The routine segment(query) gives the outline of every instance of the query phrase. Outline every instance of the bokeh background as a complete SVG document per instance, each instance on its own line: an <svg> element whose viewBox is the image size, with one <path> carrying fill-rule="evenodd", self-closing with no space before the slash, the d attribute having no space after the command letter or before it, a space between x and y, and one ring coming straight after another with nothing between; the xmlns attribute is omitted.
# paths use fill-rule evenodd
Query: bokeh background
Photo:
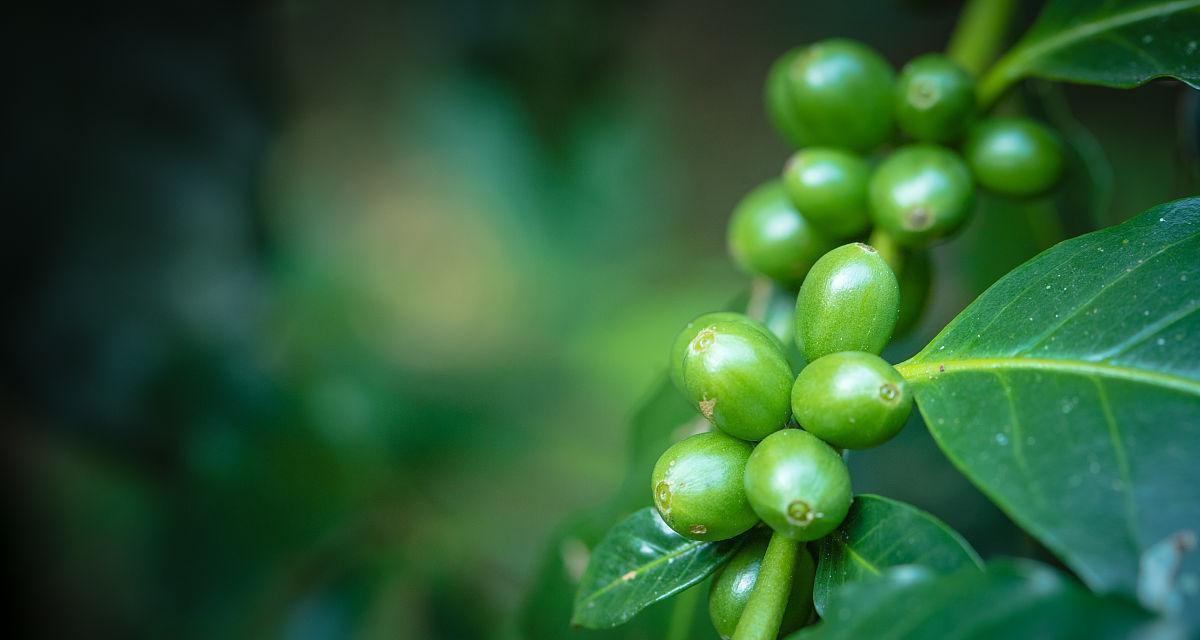
<svg viewBox="0 0 1200 640"><path fill-rule="evenodd" d="M631 504L619 496L630 464L630 417L647 396L661 402L665 351L676 330L692 316L738 301L749 286L724 253L725 221L741 194L778 172L788 152L764 118L760 90L769 63L790 46L845 35L876 45L895 65L944 44L958 8L954 1L762 2L471 0L392 2L293 1L27 9L0 22L5 74L0 395L6 524L5 565L20 597L12 623L33 637L530 638L589 637L565 627L579 545ZM1077 153L1070 181L1059 197L1032 202L984 201L972 227L936 252L936 298L920 328L888 352L895 359L912 352L994 279L1053 242L1196 190L1194 95L1172 82L1128 92L1034 85L1001 108L1037 113L1059 125ZM1040 553L944 463L917 423L892 445L854 459L856 487L909 500L949 520L987 555ZM657 638L650 626L608 635ZM580 521L593 533L569 537Z"/></svg>

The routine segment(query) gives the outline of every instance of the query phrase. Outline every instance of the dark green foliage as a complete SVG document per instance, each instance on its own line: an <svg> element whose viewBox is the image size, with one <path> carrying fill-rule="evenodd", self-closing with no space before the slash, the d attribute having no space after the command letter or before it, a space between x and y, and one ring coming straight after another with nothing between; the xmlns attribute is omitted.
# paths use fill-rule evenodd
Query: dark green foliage
<svg viewBox="0 0 1200 640"><path fill-rule="evenodd" d="M648 507L633 514L611 529L605 537L593 550L579 586L574 605L573 624L591 628L608 628L625 622L647 606L681 591L705 578L736 552L738 541L706 542L687 539L677 534L666 525L653 508Z"/></svg>
<svg viewBox="0 0 1200 640"><path fill-rule="evenodd" d="M1200 262L1200 200L1188 199L1156 207L1123 224L1061 243L1001 279L963 312L921 353L897 367L908 379L926 423L946 455L1019 524L1063 559L1092 589L1136 593L1144 552L1157 545L1170 544L1178 532L1195 531L1200 519L1200 391ZM1196 617L1195 595L1182 590L1177 610ZM1182 555L1181 573L1200 571L1200 555Z"/></svg>
<svg viewBox="0 0 1200 640"><path fill-rule="evenodd" d="M836 531L819 541L817 574L813 593L816 610L822 614L830 597L842 585L876 578L890 568L907 565L920 567L934 574L947 574L969 566L982 567L982 562L972 548L959 534L931 515L904 503L874 495L858 495L855 499L846 518Z"/></svg>

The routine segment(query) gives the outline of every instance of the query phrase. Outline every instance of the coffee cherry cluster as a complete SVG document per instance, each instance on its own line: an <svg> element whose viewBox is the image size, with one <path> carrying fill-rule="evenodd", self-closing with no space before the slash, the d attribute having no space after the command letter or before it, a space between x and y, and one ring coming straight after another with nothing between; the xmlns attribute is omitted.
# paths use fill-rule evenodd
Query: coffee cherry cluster
<svg viewBox="0 0 1200 640"><path fill-rule="evenodd" d="M741 269L796 292L794 351L762 323L741 313L719 312L698 316L679 333L670 352L670 375L675 385L714 429L675 443L658 459L651 481L654 504L665 522L682 536L708 541L729 539L755 529L749 540L713 582L709 612L720 635L731 636L754 584L766 544L765 531L802 543L829 535L846 517L852 498L851 481L841 450L877 447L895 436L907 421L913 402L904 378L879 355L895 334L909 329L919 317L930 286L929 246L954 234L971 215L977 186L1005 196L1026 197L1045 193L1060 180L1064 161L1057 136L1043 125L1027 119L988 117L979 113L972 76L943 55L930 54L910 61L897 76L881 55L857 41L829 40L787 52L770 69L765 92L768 114L775 127L797 150L785 164L781 177L755 188L737 205L729 225L729 250ZM804 624L812 615L813 559L801 544L782 634ZM807 362L796 376L790 361Z"/></svg>

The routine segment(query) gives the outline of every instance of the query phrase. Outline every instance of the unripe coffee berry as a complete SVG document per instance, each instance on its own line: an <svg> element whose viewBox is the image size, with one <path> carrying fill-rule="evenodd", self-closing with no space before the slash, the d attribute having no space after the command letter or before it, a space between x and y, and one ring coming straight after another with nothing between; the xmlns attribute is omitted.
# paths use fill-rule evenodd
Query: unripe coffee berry
<svg viewBox="0 0 1200 640"><path fill-rule="evenodd" d="M785 53L776 60L770 68L764 88L764 100L769 120L779 134L792 146L797 148L806 144L797 119L797 114L792 100L788 74L792 64L802 52L802 48L794 48Z"/></svg>
<svg viewBox="0 0 1200 640"><path fill-rule="evenodd" d="M893 109L894 73L887 61L872 49L858 42L842 39L831 39L815 43L804 49L788 66L786 77L791 101L790 106L803 144L838 147L854 151L867 151L886 141L893 131Z"/></svg>
<svg viewBox="0 0 1200 640"><path fill-rule="evenodd" d="M755 330L776 344L782 352L786 347L777 336L762 323L744 314L735 312L710 312L697 317L688 323L677 335L671 349L669 365L669 375L676 388L682 392L686 392L683 380L683 364L688 346L699 331L717 322L722 321L740 322Z"/></svg>
<svg viewBox="0 0 1200 640"><path fill-rule="evenodd" d="M778 344L763 336L760 331L741 322L717 321L700 330L688 345L683 358L683 379L686 395L707 420L725 433L744 440L756 441L783 427L790 418L790 390L793 380L790 366Z"/></svg>
<svg viewBox="0 0 1200 640"><path fill-rule="evenodd" d="M797 422L807 431L833 446L848 449L863 449L878 446L895 436L903 427L911 411L912 399L904 378L885 361L876 355L862 352L842 352L828 355L809 363L798 376L792 392L792 406Z"/></svg>
<svg viewBox="0 0 1200 640"><path fill-rule="evenodd" d="M669 447L658 460L653 471L651 482L654 504L666 524L681 535L695 540L714 541L728 539L747 531L759 521L749 504L743 485L744 470L752 449L751 444L715 431L691 436Z"/></svg>
<svg viewBox="0 0 1200 640"><path fill-rule="evenodd" d="M709 612L714 628L722 639L730 640L748 602L759 573L768 542L768 536L755 533L741 548L714 576L709 592ZM815 564L810 552L802 545L797 552L791 591L784 612L778 636L782 637L802 627L811 617L813 606L812 594L814 581Z"/></svg>
<svg viewBox="0 0 1200 640"><path fill-rule="evenodd" d="M728 227L728 244L731 255L742 270L751 275L763 275L792 290L799 286L808 270L817 259L835 243L810 223L792 204L780 180L773 180L758 187L749 193L736 207Z"/></svg>
<svg viewBox="0 0 1200 640"><path fill-rule="evenodd" d="M973 79L965 70L944 55L928 54L912 60L903 68L897 81L896 104L896 117L898 125L905 134L917 140L931 142L950 142L959 138L964 132L975 110L975 88Z"/></svg>
<svg viewBox="0 0 1200 640"><path fill-rule="evenodd" d="M899 287L896 277L884 259L873 247L860 243L852 243L834 249L818 260L806 278L797 296L796 317L796 343L808 363L830 353L845 351L861 351L879 353L891 338L899 312Z"/></svg>
<svg viewBox="0 0 1200 640"><path fill-rule="evenodd" d="M925 246L954 232L967 220L973 203L974 188L970 171L957 153L936 145L920 144L899 149L878 166L869 185L870 211L872 221L902 245L910 247Z"/></svg>
<svg viewBox="0 0 1200 640"><path fill-rule="evenodd" d="M964 145L964 152L968 165L981 185L995 192L1018 197L1037 195L1054 186L1061 178L1064 162L1061 144L1057 135L1044 125L1026 118L990 118L973 127Z"/></svg>
<svg viewBox="0 0 1200 640"><path fill-rule="evenodd" d="M746 494L755 513L776 532L798 541L816 540L833 531L844 519L851 503L852 493L849 472L840 455L814 435L799 429L784 429L769 436L755 447L746 465L745 474Z"/></svg>
<svg viewBox="0 0 1200 640"><path fill-rule="evenodd" d="M830 236L844 238L861 234L868 225L868 205L867 198L870 169L865 160L853 154L833 148L806 148L794 154L784 167L783 183L791 201L806 219Z"/></svg>

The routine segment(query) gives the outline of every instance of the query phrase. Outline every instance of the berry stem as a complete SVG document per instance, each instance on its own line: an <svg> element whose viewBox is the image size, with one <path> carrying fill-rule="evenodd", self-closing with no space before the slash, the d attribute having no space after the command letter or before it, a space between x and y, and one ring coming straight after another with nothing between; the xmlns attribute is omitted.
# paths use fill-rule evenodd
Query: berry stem
<svg viewBox="0 0 1200 640"><path fill-rule="evenodd" d="M871 233L866 243L874 248L891 268L894 274L899 278L904 266L905 257L903 249L899 246L891 236L877 226Z"/></svg>
<svg viewBox="0 0 1200 640"><path fill-rule="evenodd" d="M946 51L947 55L974 76L980 76L999 54L1018 3L1014 0L969 0L961 14Z"/></svg>
<svg viewBox="0 0 1200 640"><path fill-rule="evenodd" d="M733 635L733 640L773 640L778 635L791 590L797 555L800 543L777 532L773 532L764 555L757 579L746 606Z"/></svg>
<svg viewBox="0 0 1200 640"><path fill-rule="evenodd" d="M698 605L703 591L697 586L693 586L676 596L665 640L688 640L691 636L692 621L695 617L697 604Z"/></svg>

